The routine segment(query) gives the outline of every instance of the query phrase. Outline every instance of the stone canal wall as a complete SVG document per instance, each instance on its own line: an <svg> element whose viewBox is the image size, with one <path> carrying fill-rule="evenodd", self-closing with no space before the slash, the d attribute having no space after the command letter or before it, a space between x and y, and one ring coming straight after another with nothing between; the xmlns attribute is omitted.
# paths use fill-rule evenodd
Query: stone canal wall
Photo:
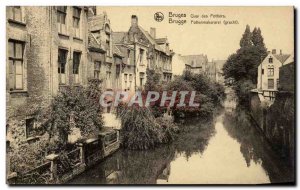
<svg viewBox="0 0 300 190"><path fill-rule="evenodd" d="M295 126L294 117L294 94L290 92L277 92L276 97L274 102L268 102L263 99L258 92L251 92L250 97L250 114L253 119L259 128L263 133L272 146L280 156L290 160L293 166L294 164L294 124Z"/></svg>

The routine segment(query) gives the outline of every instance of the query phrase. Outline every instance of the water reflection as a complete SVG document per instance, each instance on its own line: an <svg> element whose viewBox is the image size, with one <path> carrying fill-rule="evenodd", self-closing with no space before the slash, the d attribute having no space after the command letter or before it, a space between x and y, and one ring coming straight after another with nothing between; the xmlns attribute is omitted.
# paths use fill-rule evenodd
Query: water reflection
<svg viewBox="0 0 300 190"><path fill-rule="evenodd" d="M148 151L136 151L120 150L97 165L71 181L70 184L174 184L238 184L250 184L273 183L292 181L292 174L286 166L284 162L272 151L263 138L252 125L246 112L236 106L233 96L229 96L228 101L225 102L225 109L212 121L193 120L187 121L181 125L181 132L176 142Z"/></svg>
<svg viewBox="0 0 300 190"><path fill-rule="evenodd" d="M237 107L235 112L225 112L224 117L224 126L228 133L231 137L237 140L240 145L240 151L242 154L248 167L250 167L254 164L258 164L261 165L268 175L271 183L276 183L293 182L293 169L288 167L285 160L284 160L272 150L270 146L261 133L255 127L252 123L249 115L241 108Z"/></svg>

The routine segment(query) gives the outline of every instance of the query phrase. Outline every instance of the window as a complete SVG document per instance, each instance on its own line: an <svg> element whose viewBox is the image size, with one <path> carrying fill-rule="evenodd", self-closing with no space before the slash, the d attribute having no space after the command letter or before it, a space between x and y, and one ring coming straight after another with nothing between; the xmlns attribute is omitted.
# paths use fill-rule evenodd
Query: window
<svg viewBox="0 0 300 190"><path fill-rule="evenodd" d="M80 37L80 19L81 9L77 7L73 7L73 26L75 30L75 37L81 38Z"/></svg>
<svg viewBox="0 0 300 190"><path fill-rule="evenodd" d="M57 22L58 32L64 34L66 33L66 21L67 7L65 6L57 6Z"/></svg>
<svg viewBox="0 0 300 190"><path fill-rule="evenodd" d="M8 48L9 54L8 52L9 60L9 86L10 90L22 90L23 88L23 72L24 74L23 67L23 59L24 43L22 42L13 41L9 41L9 50Z"/></svg>
<svg viewBox="0 0 300 190"><path fill-rule="evenodd" d="M106 40L106 44L107 52L106 50L107 56L108 56L112 55L110 53L111 50L110 45L110 28L108 24L106 24L105 27Z"/></svg>
<svg viewBox="0 0 300 190"><path fill-rule="evenodd" d="M59 49L58 52L58 67L59 83L61 84L65 84L66 82L66 70L67 56L68 52L67 50Z"/></svg>
<svg viewBox="0 0 300 190"><path fill-rule="evenodd" d="M262 75L264 75L264 69L262 69Z"/></svg>
<svg viewBox="0 0 300 190"><path fill-rule="evenodd" d="M94 78L96 79L100 79L100 74L101 62L100 61L96 61L94 64Z"/></svg>
<svg viewBox="0 0 300 190"><path fill-rule="evenodd" d="M26 119L26 138L33 137L35 134L35 130L36 126L35 119L33 118L28 118L30 119Z"/></svg>
<svg viewBox="0 0 300 190"><path fill-rule="evenodd" d="M140 65L144 64L142 63L144 54L144 50L140 48L140 53L139 51L140 55Z"/></svg>
<svg viewBox="0 0 300 190"><path fill-rule="evenodd" d="M269 57L269 63L273 63L273 58L271 57Z"/></svg>
<svg viewBox="0 0 300 190"><path fill-rule="evenodd" d="M144 86L143 85L144 79L144 73L141 72L140 75L140 87Z"/></svg>
<svg viewBox="0 0 300 190"><path fill-rule="evenodd" d="M127 53L127 64L130 64L130 50L128 48Z"/></svg>
<svg viewBox="0 0 300 190"><path fill-rule="evenodd" d="M274 68L268 68L268 76L274 76Z"/></svg>
<svg viewBox="0 0 300 190"><path fill-rule="evenodd" d="M106 55L109 56L110 56L110 41L108 40L106 40L106 49L107 47L106 51Z"/></svg>
<svg viewBox="0 0 300 190"><path fill-rule="evenodd" d="M132 85L133 75L131 74L129 74L129 89L131 89Z"/></svg>
<svg viewBox="0 0 300 190"><path fill-rule="evenodd" d="M77 83L78 85L79 81L79 73L80 61L81 53L79 52L74 52L73 55L73 71L74 83Z"/></svg>
<svg viewBox="0 0 300 190"><path fill-rule="evenodd" d="M22 22L22 11L20 6L14 6L10 7L8 11L9 11L9 19L11 19L15 21Z"/></svg>
<svg viewBox="0 0 300 190"><path fill-rule="evenodd" d="M268 79L268 89L274 89L274 79Z"/></svg>
<svg viewBox="0 0 300 190"><path fill-rule="evenodd" d="M111 89L112 85L111 72L111 65L109 64L107 65L106 78L106 88Z"/></svg>
<svg viewBox="0 0 300 190"><path fill-rule="evenodd" d="M124 79L125 87L124 85L125 89L127 89L128 85L127 87L128 75L129 74L124 74Z"/></svg>

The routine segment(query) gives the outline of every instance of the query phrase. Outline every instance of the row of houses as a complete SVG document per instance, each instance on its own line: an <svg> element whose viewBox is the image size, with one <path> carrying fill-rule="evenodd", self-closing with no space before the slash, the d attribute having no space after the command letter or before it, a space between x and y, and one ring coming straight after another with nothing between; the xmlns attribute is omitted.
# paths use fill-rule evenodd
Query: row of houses
<svg viewBox="0 0 300 190"><path fill-rule="evenodd" d="M52 99L56 95L67 86L71 85L78 86L86 86L90 79L102 79L102 89L114 91L119 90L132 91L143 89L147 78L147 69L152 69L161 74L161 82L166 82L172 80L172 57L175 53L170 49L168 38L156 38L156 28L151 28L149 33L140 26L136 14L127 20L132 24L126 32L117 32L113 31L108 15L99 7L73 6L11 6L6 9L7 19L6 26L7 30L6 37L7 41L6 84L7 126L7 137L12 146L19 146L23 144L28 144L39 137L35 136L33 132L38 124L36 117L37 111L48 106ZM107 107L106 113L111 110Z"/></svg>
<svg viewBox="0 0 300 190"><path fill-rule="evenodd" d="M184 72L187 71L196 74L202 74L206 76L212 81L219 82L217 83L224 84L224 80L222 68L226 61L227 60L213 60L209 61L207 57L208 56L203 54L193 55L186 55L176 54L174 57L174 63L176 63L177 68L176 72L174 68L173 73L174 74L180 75Z"/></svg>

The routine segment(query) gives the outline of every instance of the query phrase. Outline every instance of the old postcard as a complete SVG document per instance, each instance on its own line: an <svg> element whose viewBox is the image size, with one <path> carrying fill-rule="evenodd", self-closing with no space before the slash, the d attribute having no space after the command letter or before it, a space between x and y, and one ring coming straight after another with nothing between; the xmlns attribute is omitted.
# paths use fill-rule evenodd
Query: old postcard
<svg viewBox="0 0 300 190"><path fill-rule="evenodd" d="M6 6L6 38L6 180L9 185L20 184L84 184L89 185L120 184L196 184L200 185L231 184L282 184L295 185L295 75L294 50L294 7L177 7L159 6L154 7L70 6Z"/></svg>

